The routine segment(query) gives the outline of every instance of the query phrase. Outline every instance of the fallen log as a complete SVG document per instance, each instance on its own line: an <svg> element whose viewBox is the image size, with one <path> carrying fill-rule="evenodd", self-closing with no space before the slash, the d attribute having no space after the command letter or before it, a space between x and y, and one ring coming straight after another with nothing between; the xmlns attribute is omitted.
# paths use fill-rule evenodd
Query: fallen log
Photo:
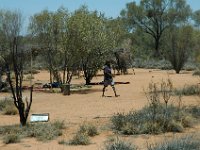
<svg viewBox="0 0 200 150"><path fill-rule="evenodd" d="M92 82L88 85L103 85L105 83L101 82ZM130 84L130 82L115 82L115 84Z"/></svg>

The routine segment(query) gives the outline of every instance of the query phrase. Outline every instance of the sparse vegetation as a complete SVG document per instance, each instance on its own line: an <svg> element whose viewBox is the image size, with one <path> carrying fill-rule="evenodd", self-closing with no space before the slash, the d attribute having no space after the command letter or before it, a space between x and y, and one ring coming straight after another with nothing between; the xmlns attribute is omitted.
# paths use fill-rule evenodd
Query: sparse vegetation
<svg viewBox="0 0 200 150"><path fill-rule="evenodd" d="M3 114L8 115L16 115L18 112L15 106L14 107L14 103L12 99L10 98L5 98L1 100L0 101L0 112L1 110Z"/></svg>
<svg viewBox="0 0 200 150"><path fill-rule="evenodd" d="M196 150L200 149L199 137L196 133L196 135L188 136L180 138L174 138L171 140L167 140L166 142L166 140L160 144L157 144L153 146L151 145L148 146L148 150L181 150L179 149L184 150Z"/></svg>
<svg viewBox="0 0 200 150"><path fill-rule="evenodd" d="M105 150L137 150L136 146L134 146L131 144L127 142L123 141L118 138L117 137L114 141L110 142L108 142L105 146Z"/></svg>
<svg viewBox="0 0 200 150"><path fill-rule="evenodd" d="M200 117L200 106L190 106L186 108L186 111L191 114L194 118L199 119Z"/></svg>
<svg viewBox="0 0 200 150"><path fill-rule="evenodd" d="M112 122L115 130L117 130L124 134L130 135L131 134L155 134L167 132L182 132L185 127L191 127L194 123L195 119L192 116L192 115L183 110L178 110L178 108L172 105L169 105L168 108L167 115L165 111L165 106L160 104L156 110L155 114L152 113L152 106L147 106L143 108L143 109L136 112L132 111L127 114L119 113L113 116L112 118ZM153 120L151 119L154 118Z"/></svg>
<svg viewBox="0 0 200 150"><path fill-rule="evenodd" d="M84 133L81 133L77 132L75 136L74 136L72 140L69 141L69 144L72 145L89 145L90 144L90 140L88 134Z"/></svg>
<svg viewBox="0 0 200 150"><path fill-rule="evenodd" d="M113 116L111 120L113 124L115 130L120 131L120 133L127 134L156 134L168 132L183 132L184 128L186 127L190 127L194 125L195 119L191 113L184 108L179 105L178 107L171 105L168 104L172 93L172 84L170 80L166 80L168 81L162 81L160 90L157 85L158 84L156 84L152 82L149 84L148 91L146 92L146 96L148 100L149 104L149 105L138 111L132 111L127 114L119 113ZM160 102L160 101L161 96L162 97L165 104L165 105ZM181 97L179 97L180 102L181 101Z"/></svg>
<svg viewBox="0 0 200 150"><path fill-rule="evenodd" d="M33 70L24 70L24 74L26 75L27 74L32 74L30 73L34 74L37 74L41 72L35 69L31 69Z"/></svg>
<svg viewBox="0 0 200 150"><path fill-rule="evenodd" d="M98 131L97 127L93 125L89 124L83 124L82 126L81 124L79 131L77 132L82 133L87 134L87 135L92 137L98 135L99 134Z"/></svg>
<svg viewBox="0 0 200 150"><path fill-rule="evenodd" d="M28 75L26 76L26 80L34 79L34 76Z"/></svg>
<svg viewBox="0 0 200 150"><path fill-rule="evenodd" d="M86 145L90 144L90 138L88 137L92 137L99 134L97 129L94 125L88 124L84 124L80 126L78 131L73 138L69 143L71 145Z"/></svg>
<svg viewBox="0 0 200 150"><path fill-rule="evenodd" d="M158 60L150 59L146 60L146 59L144 60L136 58L133 63L133 66L137 68L141 68L152 69L157 69L168 70L172 69L172 67L169 61L165 60Z"/></svg>
<svg viewBox="0 0 200 150"><path fill-rule="evenodd" d="M186 85L181 89L175 89L174 92L176 95L183 95L187 96L194 95L200 95L200 86L198 85Z"/></svg>
<svg viewBox="0 0 200 150"><path fill-rule="evenodd" d="M3 139L3 143L8 144L15 143L19 143L21 139L19 135L15 134L7 134L9 135L5 135L5 137Z"/></svg>
<svg viewBox="0 0 200 150"><path fill-rule="evenodd" d="M28 137L35 137L37 140L42 141L46 141L55 139L57 137L62 135L62 129L66 128L65 127L64 122L56 121L57 122L50 123L46 123L28 124L28 125L24 127L20 127L19 125L5 126L0 127L0 134L1 136L10 135L17 135L23 138ZM7 136L6 139L9 139ZM11 140L12 138L11 136L10 138Z"/></svg>
<svg viewBox="0 0 200 150"><path fill-rule="evenodd" d="M3 110L3 114L8 115L16 115L18 112L15 106L14 105L14 104L10 105L7 105Z"/></svg>
<svg viewBox="0 0 200 150"><path fill-rule="evenodd" d="M195 70L193 74L193 76L200 76L200 70Z"/></svg>

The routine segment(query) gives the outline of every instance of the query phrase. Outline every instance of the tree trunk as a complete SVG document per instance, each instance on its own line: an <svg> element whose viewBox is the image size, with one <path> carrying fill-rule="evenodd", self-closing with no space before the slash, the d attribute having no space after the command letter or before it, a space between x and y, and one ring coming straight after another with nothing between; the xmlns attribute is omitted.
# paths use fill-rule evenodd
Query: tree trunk
<svg viewBox="0 0 200 150"><path fill-rule="evenodd" d="M50 85L51 93L53 91L52 87L53 79L51 78L53 78L52 74L52 70L50 68Z"/></svg>
<svg viewBox="0 0 200 150"><path fill-rule="evenodd" d="M86 85L89 85L91 81L89 77L86 77Z"/></svg>
<svg viewBox="0 0 200 150"><path fill-rule="evenodd" d="M2 70L0 66L0 90L1 92L2 84Z"/></svg>
<svg viewBox="0 0 200 150"><path fill-rule="evenodd" d="M22 126L25 126L26 124L27 118L25 118L24 111L24 110L23 106L20 106L18 109L20 118L20 122ZM21 104L23 105L25 104Z"/></svg>
<svg viewBox="0 0 200 150"><path fill-rule="evenodd" d="M180 69L177 69L175 70L177 75L178 74L180 73Z"/></svg>
<svg viewBox="0 0 200 150"><path fill-rule="evenodd" d="M160 58L160 52L159 48L160 42L160 38L158 37L156 38L155 39L155 45L154 58Z"/></svg>

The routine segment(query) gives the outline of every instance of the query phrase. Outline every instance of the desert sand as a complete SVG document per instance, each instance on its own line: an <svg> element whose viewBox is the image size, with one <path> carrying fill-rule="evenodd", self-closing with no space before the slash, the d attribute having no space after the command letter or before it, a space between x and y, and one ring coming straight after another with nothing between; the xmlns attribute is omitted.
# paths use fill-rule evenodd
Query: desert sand
<svg viewBox="0 0 200 150"><path fill-rule="evenodd" d="M193 128L188 129L183 133L175 134L171 133L156 135L145 135L123 136L114 134L110 128L111 123L110 121L110 117L119 112L128 112L131 110L138 110L148 104L144 91L148 86L151 81L156 82L160 82L169 78L171 79L175 88L179 88L185 85L192 85L200 83L200 79L198 77L192 76L192 72L183 71L179 74L175 74L172 70L167 71L147 69L135 69L135 74L134 76L130 70L128 75L115 76L113 80L117 81L130 82L130 84L119 84L115 85L117 93L121 96L115 98L111 87L108 87L105 93L106 97L101 97L102 93L102 85L94 85L90 90L80 93L73 93L69 96L65 96L60 93L51 93L34 91L33 96L33 101L30 114L29 116L34 113L50 113L50 121L60 120L65 122L67 127L65 130L63 135L52 141L46 142L40 142L33 138L22 139L21 143L5 145L0 139L0 150L98 150L103 149L105 141L112 137L120 136L118 137L125 139L139 147L139 149L145 150L147 146L147 143L151 143L158 142L170 137L177 136L194 132L200 132L200 126L198 125ZM90 139L93 142L87 146L79 146L59 145L58 141L63 139L65 140L69 140L74 136L79 126L84 122L94 123L100 129L100 134ZM11 116L0 115L0 126L5 125L19 124L19 115ZM200 104L200 98L196 96L183 96L183 105L196 105ZM48 82L49 76L48 71L42 71L38 74L34 75L34 82ZM72 81L72 83L85 83L84 79L75 77ZM101 75L93 78L92 82L101 82L103 78ZM177 103L178 97L171 97L171 103ZM0 93L0 98L11 95L7 93ZM24 95L29 95L29 91L25 91Z"/></svg>

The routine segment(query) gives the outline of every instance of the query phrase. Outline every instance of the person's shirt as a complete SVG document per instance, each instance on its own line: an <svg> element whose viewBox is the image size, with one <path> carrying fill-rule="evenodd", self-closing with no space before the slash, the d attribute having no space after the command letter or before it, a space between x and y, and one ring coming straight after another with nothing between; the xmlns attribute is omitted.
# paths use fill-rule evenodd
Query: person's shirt
<svg viewBox="0 0 200 150"><path fill-rule="evenodd" d="M104 80L108 80L112 79L111 68L107 66L104 66L103 71L104 69Z"/></svg>

